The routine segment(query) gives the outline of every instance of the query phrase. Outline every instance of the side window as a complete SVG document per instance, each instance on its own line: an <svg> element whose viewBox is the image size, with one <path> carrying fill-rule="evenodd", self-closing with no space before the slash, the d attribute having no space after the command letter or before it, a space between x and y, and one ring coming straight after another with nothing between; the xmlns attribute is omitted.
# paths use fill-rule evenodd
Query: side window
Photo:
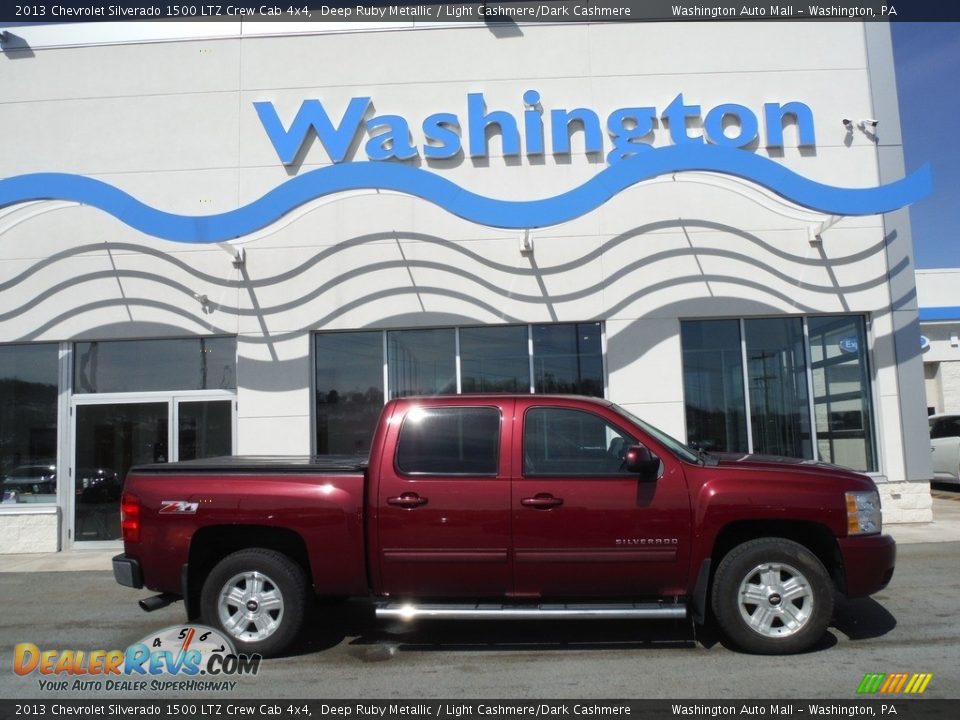
<svg viewBox="0 0 960 720"><path fill-rule="evenodd" d="M954 437L960 435L960 428L957 419L948 417L946 418L941 418L933 422L931 426L931 438L934 439L950 437Z"/></svg>
<svg viewBox="0 0 960 720"><path fill-rule="evenodd" d="M613 476L624 474L622 467L626 447L636 443L635 439L622 433L602 418L589 412L562 408L543 407L530 409L525 415L524 438L524 475L577 476Z"/></svg>
<svg viewBox="0 0 960 720"><path fill-rule="evenodd" d="M935 439L941 437L940 432L940 428L941 422L938 420L931 420L930 423L930 435L932 439Z"/></svg>
<svg viewBox="0 0 960 720"><path fill-rule="evenodd" d="M396 459L397 470L405 474L451 475L474 475L497 476L501 418L499 409L490 407L429 407L412 409L406 416L400 431Z"/></svg>

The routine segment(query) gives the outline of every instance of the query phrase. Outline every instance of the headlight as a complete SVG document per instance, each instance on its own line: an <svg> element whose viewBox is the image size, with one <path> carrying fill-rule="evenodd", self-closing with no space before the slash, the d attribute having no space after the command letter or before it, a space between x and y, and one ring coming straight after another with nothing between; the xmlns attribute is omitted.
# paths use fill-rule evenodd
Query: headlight
<svg viewBox="0 0 960 720"><path fill-rule="evenodd" d="M882 527L880 498L877 491L862 491L858 492L849 492L845 493L847 512L848 535L869 534L880 533Z"/></svg>

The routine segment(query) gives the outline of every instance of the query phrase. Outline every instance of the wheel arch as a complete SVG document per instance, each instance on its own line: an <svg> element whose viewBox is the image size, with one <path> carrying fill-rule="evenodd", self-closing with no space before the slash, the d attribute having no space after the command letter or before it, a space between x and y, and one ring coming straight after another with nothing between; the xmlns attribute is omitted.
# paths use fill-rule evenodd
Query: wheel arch
<svg viewBox="0 0 960 720"><path fill-rule="evenodd" d="M283 553L300 566L306 577L309 585L313 587L313 580L306 543L302 537L292 530L275 526L246 525L220 525L203 527L193 535L190 546L187 569L184 575L183 593L188 619L199 618L201 590L205 580L211 571L222 559L239 550L261 548Z"/></svg>
<svg viewBox="0 0 960 720"><path fill-rule="evenodd" d="M820 560L838 590L844 593L845 579L840 551L833 532L825 525L809 521L764 519L735 521L722 528L716 537L710 555L712 568L711 579L723 558L735 547L751 540L767 537L791 540L805 547Z"/></svg>

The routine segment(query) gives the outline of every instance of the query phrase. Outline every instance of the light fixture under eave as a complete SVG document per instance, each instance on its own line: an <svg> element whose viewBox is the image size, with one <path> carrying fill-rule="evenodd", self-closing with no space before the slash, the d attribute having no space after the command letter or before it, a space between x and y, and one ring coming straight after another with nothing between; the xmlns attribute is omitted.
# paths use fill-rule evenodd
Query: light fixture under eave
<svg viewBox="0 0 960 720"><path fill-rule="evenodd" d="M219 247L230 254L233 258L233 266L238 269L245 266L246 262L246 257L245 248L236 246L224 241L216 243Z"/></svg>
<svg viewBox="0 0 960 720"><path fill-rule="evenodd" d="M530 229L525 229L520 238L519 248L522 255L532 255L534 250L534 244L532 235Z"/></svg>
<svg viewBox="0 0 960 720"><path fill-rule="evenodd" d="M817 245L822 244L823 239L822 234L841 220L846 216L831 215L817 225L812 225L808 226L808 239L811 245Z"/></svg>

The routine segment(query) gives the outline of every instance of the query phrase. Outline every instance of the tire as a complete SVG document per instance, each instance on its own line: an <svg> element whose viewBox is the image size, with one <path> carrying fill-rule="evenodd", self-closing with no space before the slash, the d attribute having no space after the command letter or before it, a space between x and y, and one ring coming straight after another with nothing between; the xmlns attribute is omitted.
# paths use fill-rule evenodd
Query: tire
<svg viewBox="0 0 960 720"><path fill-rule="evenodd" d="M824 634L832 616L834 596L830 577L820 560L804 546L783 538L758 538L735 547L721 561L714 578L712 594L712 608L721 630L734 643L747 652L772 655L797 653L810 649Z"/></svg>
<svg viewBox="0 0 960 720"><path fill-rule="evenodd" d="M308 583L303 569L286 555L275 551L261 548L251 548L232 553L219 562L204 581L201 596L201 614L205 624L220 630L232 640L238 652L274 656L289 648L298 637L305 621L308 595Z"/></svg>

